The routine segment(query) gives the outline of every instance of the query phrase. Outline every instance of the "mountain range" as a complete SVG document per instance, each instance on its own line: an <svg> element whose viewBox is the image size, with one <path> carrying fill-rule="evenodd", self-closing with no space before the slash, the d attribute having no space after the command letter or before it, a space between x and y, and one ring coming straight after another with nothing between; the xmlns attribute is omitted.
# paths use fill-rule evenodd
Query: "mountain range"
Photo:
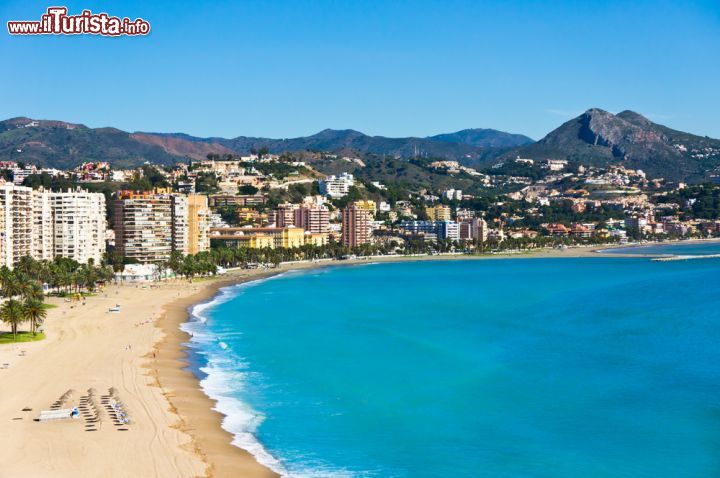
<svg viewBox="0 0 720 478"><path fill-rule="evenodd" d="M288 139L277 139L240 136L235 138L200 138L181 133L129 133L113 128L89 128L83 125L56 121L34 120L22 117L0 122L0 160L12 160L52 167L69 168L85 161L108 161L122 167L138 165L146 161L163 164L170 164L189 159L203 159L209 154L249 154L251 150L266 147L272 153L300 151L322 151L361 155L369 154L411 157L418 155L451 159L479 159L498 149L531 144L533 140L525 136L487 129L474 129L433 137L390 138L379 136L369 136L354 130L324 130L311 136Z"/></svg>
<svg viewBox="0 0 720 478"><path fill-rule="evenodd" d="M699 181L714 175L720 166L720 141L674 130L652 122L638 113L627 111L616 114L594 108L565 123L537 142L525 136L489 129L470 129L427 137L390 138L381 136L370 136L354 130L324 130L311 136L286 139L278 139L238 136L234 138L201 138L179 133L126 132L115 128L89 128L83 125L57 121L35 120L23 117L0 121L0 161L16 161L58 168L70 168L85 161L109 161L117 167L130 167L147 162L169 165L179 161L204 158L209 154L243 154L266 147L272 153L314 151L321 151L361 156L373 155L406 158L418 156L457 160L466 165L482 168L499 161L520 157L535 159L562 159L597 166L620 163L634 169L643 169L651 177L664 177L668 179Z"/></svg>

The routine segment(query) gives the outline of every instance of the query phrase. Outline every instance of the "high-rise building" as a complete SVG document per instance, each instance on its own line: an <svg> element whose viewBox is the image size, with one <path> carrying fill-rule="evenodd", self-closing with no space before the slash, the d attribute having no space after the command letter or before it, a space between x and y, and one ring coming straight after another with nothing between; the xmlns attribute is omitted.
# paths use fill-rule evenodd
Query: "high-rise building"
<svg viewBox="0 0 720 478"><path fill-rule="evenodd" d="M105 196L100 193L90 193L79 189L75 191L49 193L49 202L52 213L52 246L53 256L57 256L70 258L80 263L86 263L92 259L95 264L99 264L105 251L106 220L105 215Z"/></svg>
<svg viewBox="0 0 720 478"><path fill-rule="evenodd" d="M41 189L31 192L32 202L33 225L32 236L32 257L38 260L52 260L55 254L54 247L54 225L50 194ZM105 211L104 209L100 212L104 215Z"/></svg>
<svg viewBox="0 0 720 478"><path fill-rule="evenodd" d="M355 205L351 205L342 211L342 244L348 247L352 248L372 241L372 215L369 210L356 208Z"/></svg>
<svg viewBox="0 0 720 478"><path fill-rule="evenodd" d="M0 263L11 268L24 256L32 256L33 251L32 242L33 221L32 204L32 189L28 187L18 186L11 183L0 184L0 204L2 212L2 218L0 218L0 226L2 230L2 235L0 247Z"/></svg>
<svg viewBox="0 0 720 478"><path fill-rule="evenodd" d="M51 260L56 257L66 257L85 264L90 258L99 264L105 251L106 212L104 195L99 193L91 193L81 190L62 192L52 192L41 189L38 190L3 182L0 186L0 226L2 233L0 244L0 263L11 268L25 255L38 260Z"/></svg>
<svg viewBox="0 0 720 478"><path fill-rule="evenodd" d="M209 231L210 215L207 196L194 194L186 195L151 192L141 192L121 191L117 196L115 202L115 234L116 250L125 257L141 263L157 263L168 259L174 250L183 254L195 254L209 249L210 245Z"/></svg>
<svg viewBox="0 0 720 478"><path fill-rule="evenodd" d="M471 238L480 242L486 242L488 238L488 226L486 221L482 218L476 218L478 217L472 219L470 224Z"/></svg>
<svg viewBox="0 0 720 478"><path fill-rule="evenodd" d="M458 223L453 221L438 221L434 223L436 227L436 232L438 239L445 240L460 241L460 228Z"/></svg>
<svg viewBox="0 0 720 478"><path fill-rule="evenodd" d="M271 220L270 218L271 223L274 223L276 227L282 227L280 228L296 226L295 217L295 213L299 208L299 206L295 204L281 204L273 210Z"/></svg>
<svg viewBox="0 0 720 478"><path fill-rule="evenodd" d="M189 252L189 206L187 197L183 195L171 195L172 207L172 217L171 221L172 225L172 251L177 251L186 256Z"/></svg>
<svg viewBox="0 0 720 478"><path fill-rule="evenodd" d="M294 225L308 232L315 234L327 233L329 229L329 225L330 211L324 206L320 206L304 205L294 210Z"/></svg>
<svg viewBox="0 0 720 478"><path fill-rule="evenodd" d="M198 194L192 194L187 196L188 208L188 254L195 254L210 249L209 229L211 212L208 206L208 200L207 196Z"/></svg>
<svg viewBox="0 0 720 478"><path fill-rule="evenodd" d="M172 196L165 194L158 194L151 192L142 192L122 191L117 194L114 206L114 223L116 251L126 258L141 263L158 263L168 259L173 249L173 203Z"/></svg>

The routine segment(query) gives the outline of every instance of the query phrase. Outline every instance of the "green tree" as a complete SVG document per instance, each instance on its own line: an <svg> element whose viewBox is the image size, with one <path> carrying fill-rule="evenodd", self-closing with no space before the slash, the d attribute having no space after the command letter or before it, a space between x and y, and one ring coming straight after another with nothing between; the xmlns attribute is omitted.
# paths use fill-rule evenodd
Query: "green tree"
<svg viewBox="0 0 720 478"><path fill-rule="evenodd" d="M238 190L239 194L242 195L254 195L260 190L252 185L246 184L245 185L241 185Z"/></svg>
<svg viewBox="0 0 720 478"><path fill-rule="evenodd" d="M36 336L36 328L41 325L46 317L47 313L42 301L35 299L27 299L23 305L23 311L25 319L30 322L32 334Z"/></svg>
<svg viewBox="0 0 720 478"><path fill-rule="evenodd" d="M0 308L0 320L10 325L13 335L13 339L16 340L18 328L19 324L26 320L22 303L20 301L13 299L8 299Z"/></svg>

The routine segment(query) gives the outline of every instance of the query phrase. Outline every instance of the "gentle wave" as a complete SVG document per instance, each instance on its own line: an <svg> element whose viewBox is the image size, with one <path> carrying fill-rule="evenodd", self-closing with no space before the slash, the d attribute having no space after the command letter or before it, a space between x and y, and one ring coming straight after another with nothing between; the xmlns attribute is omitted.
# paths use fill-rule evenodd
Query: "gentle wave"
<svg viewBox="0 0 720 478"><path fill-rule="evenodd" d="M284 277L300 271L291 271L265 278L221 288L211 300L197 304L190 308L190 320L181 325L181 329L191 335L189 346L202 356L206 363L199 369L205 376L200 382L200 387L207 396L216 401L214 409L224 415L222 427L234 436L232 444L252 454L258 462L286 478L349 478L356 475L346 471L326 468L322 465L310 469L291 472L285 469L280 461L267 451L256 437L255 432L266 417L246 403L230 395L241 391L249 374L248 365L232 355L227 344L207 327L207 311L238 296L246 289L268 280Z"/></svg>
<svg viewBox="0 0 720 478"><path fill-rule="evenodd" d="M221 288L211 300L197 304L190 308L190 320L181 325L181 329L191 336L189 346L201 354L207 363L199 369L206 375L200 382L200 387L207 396L216 401L214 409L224 415L221 427L233 435L233 445L248 451L263 465L284 476L286 473L279 461L270 454L255 437L254 432L265 417L247 404L229 395L242 387L247 373L237 369L248 368L243 364L231 360L226 352L227 346L213 333L206 326L207 318L206 311L230 300L240 294L243 290L267 278ZM212 345L217 345L217 350Z"/></svg>

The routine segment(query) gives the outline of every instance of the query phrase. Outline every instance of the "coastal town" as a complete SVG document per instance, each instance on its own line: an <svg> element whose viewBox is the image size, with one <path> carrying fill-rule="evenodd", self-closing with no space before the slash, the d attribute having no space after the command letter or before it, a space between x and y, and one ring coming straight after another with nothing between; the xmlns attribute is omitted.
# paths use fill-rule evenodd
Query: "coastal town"
<svg viewBox="0 0 720 478"><path fill-rule="evenodd" d="M169 274L187 276L215 273L218 267L240 266L249 267L299 260L340 259L362 256L453 253L486 254L583 245L618 244L641 241L711 237L720 234L717 186L693 185L648 177L643 171L628 169L619 164L601 168L560 160L512 159L480 171L448 160L412 160L434 174L471 181L470 191L452 188L434 189L409 184L368 179L362 159L325 154L335 161L355 166L352 173L323 174L317 165L290 154L270 154L266 149L246 156L218 155L168 166L146 164L134 169L117 169L107 162L84 163L68 171L14 162L1 162L0 207L0 264L11 269L27 256L39 262L62 258L111 267L118 276L130 280L152 280Z"/></svg>

